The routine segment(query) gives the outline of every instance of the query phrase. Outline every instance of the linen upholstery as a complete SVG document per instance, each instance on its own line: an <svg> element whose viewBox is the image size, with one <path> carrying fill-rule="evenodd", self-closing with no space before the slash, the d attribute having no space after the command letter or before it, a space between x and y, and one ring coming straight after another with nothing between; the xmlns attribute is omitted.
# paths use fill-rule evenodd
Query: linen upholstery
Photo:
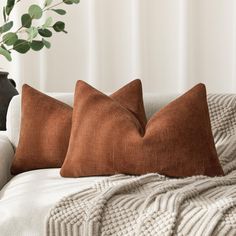
<svg viewBox="0 0 236 236"><path fill-rule="evenodd" d="M10 168L14 155L14 151L10 142L6 135L4 133L0 132L0 151L1 149L0 156L0 191L4 185L8 182L11 176L10 172Z"/></svg>
<svg viewBox="0 0 236 236"><path fill-rule="evenodd" d="M65 177L74 177L100 175L110 175L118 173L131 174L143 174L154 172L174 177L182 177L196 175L206 175L210 176L223 175L223 171L220 165L217 155L212 134L206 96L206 90L203 84L198 85L153 115L146 125L138 120L134 114L106 95L95 89L83 81L78 81L76 86L73 115L72 128L70 142L66 158L61 169L61 175Z"/></svg>

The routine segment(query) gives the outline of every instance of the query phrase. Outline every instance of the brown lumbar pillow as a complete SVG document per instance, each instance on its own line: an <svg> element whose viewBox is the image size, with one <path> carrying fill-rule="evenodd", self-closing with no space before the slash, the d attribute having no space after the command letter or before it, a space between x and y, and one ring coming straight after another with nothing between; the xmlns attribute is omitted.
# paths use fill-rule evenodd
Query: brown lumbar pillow
<svg viewBox="0 0 236 236"><path fill-rule="evenodd" d="M16 174L34 169L49 168L54 168L61 167L66 155L70 136L72 113L72 108L66 104L63 103L36 90L27 85L24 85L22 91L22 114L20 136L19 142L11 169L12 174ZM140 80L136 80L122 88L111 96L114 101L116 100L129 110L142 124L146 124L146 117L142 102L142 90ZM128 101L126 95L130 96ZM86 113L86 109L82 112Z"/></svg>
<svg viewBox="0 0 236 236"><path fill-rule="evenodd" d="M71 136L67 154L61 170L61 175L65 177L94 176L92 175L111 175L116 173L135 174L143 174L151 172L157 172L168 176L177 177L183 177L195 175L205 175L212 176L223 175L223 171L220 165L217 155L212 134L207 103L205 86L200 84L172 102L154 115L146 124L137 119L135 114L110 97L98 91L82 81L77 81L75 94ZM143 110L143 103L141 97L138 101L139 110ZM124 98L129 103L130 94L127 94Z"/></svg>

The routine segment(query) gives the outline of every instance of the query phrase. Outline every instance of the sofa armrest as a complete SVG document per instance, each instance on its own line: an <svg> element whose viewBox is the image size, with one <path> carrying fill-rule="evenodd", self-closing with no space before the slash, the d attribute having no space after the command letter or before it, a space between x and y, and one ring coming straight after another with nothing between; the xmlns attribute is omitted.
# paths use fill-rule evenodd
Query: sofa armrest
<svg viewBox="0 0 236 236"><path fill-rule="evenodd" d="M11 178L10 169L14 155L14 151L12 145L9 140L7 136L3 134L0 134L0 190L1 190L3 186L7 183L10 178Z"/></svg>

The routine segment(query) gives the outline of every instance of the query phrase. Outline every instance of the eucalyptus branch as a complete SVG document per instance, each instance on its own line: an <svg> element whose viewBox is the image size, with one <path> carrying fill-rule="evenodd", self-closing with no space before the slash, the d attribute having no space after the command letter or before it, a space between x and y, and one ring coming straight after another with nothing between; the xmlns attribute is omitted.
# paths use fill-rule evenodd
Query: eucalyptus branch
<svg viewBox="0 0 236 236"><path fill-rule="evenodd" d="M45 39L50 38L53 34L53 29L55 33L62 32L67 33L65 29L65 24L63 21L59 21L53 22L53 17L47 17L46 21L43 24L37 20L41 19L44 15L46 11L52 11L60 15L65 15L66 11L64 9L56 8L60 5L71 5L78 4L81 0L59 0L61 1L53 4L54 0L44 0L44 7L42 7L37 4L30 4L28 9L26 13L21 16L21 26L19 26L17 30L11 31L12 28L15 22L9 19L12 11L18 3L23 0L7 0L7 4L3 7L3 11L4 23L0 28L0 54L10 61L12 60L11 55L11 51L16 51L23 54L28 52L31 49L35 51L40 51L43 47L50 48L51 46L50 42ZM22 38L22 32L26 33L26 39Z"/></svg>

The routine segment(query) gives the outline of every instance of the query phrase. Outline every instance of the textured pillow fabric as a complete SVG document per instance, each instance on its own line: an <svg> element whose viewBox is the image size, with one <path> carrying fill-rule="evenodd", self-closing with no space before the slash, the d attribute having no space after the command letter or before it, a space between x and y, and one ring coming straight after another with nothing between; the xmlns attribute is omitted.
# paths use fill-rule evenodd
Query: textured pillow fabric
<svg viewBox="0 0 236 236"><path fill-rule="evenodd" d="M168 176L177 177L185 177L195 175L205 175L212 176L223 175L223 171L219 163L212 134L206 96L206 90L204 84L199 84L155 114L151 118L146 125L138 120L135 115L116 101L95 89L82 81L78 81L76 87L72 124L72 128L69 146L66 158L61 169L61 175L65 177L74 177L100 175L110 175L118 173L131 174L143 174L151 172L157 172ZM143 107L143 101L138 105ZM129 101L129 97L127 93L127 102Z"/></svg>
<svg viewBox="0 0 236 236"><path fill-rule="evenodd" d="M117 102L135 116L142 126L142 127L146 127L147 120L143 102L142 85L140 80L136 79L126 85L111 95L110 96L113 100Z"/></svg>
<svg viewBox="0 0 236 236"><path fill-rule="evenodd" d="M19 143L11 169L12 174L16 174L34 169L49 168L54 168L61 167L66 155L70 136L72 113L72 108L66 104L63 103L36 90L27 85L24 85L22 91L22 113L20 135ZM135 80L122 88L115 93L111 95L111 98L118 101L135 116L139 120L141 124L145 125L147 121L142 101L142 92L141 83L139 80Z"/></svg>
<svg viewBox="0 0 236 236"><path fill-rule="evenodd" d="M37 169L46 168L61 167L67 151L70 136L72 113L72 108L68 105L61 102L34 89L27 85L24 85L22 89L22 112L19 143L15 155L11 169L12 174L17 174L26 171Z"/></svg>

